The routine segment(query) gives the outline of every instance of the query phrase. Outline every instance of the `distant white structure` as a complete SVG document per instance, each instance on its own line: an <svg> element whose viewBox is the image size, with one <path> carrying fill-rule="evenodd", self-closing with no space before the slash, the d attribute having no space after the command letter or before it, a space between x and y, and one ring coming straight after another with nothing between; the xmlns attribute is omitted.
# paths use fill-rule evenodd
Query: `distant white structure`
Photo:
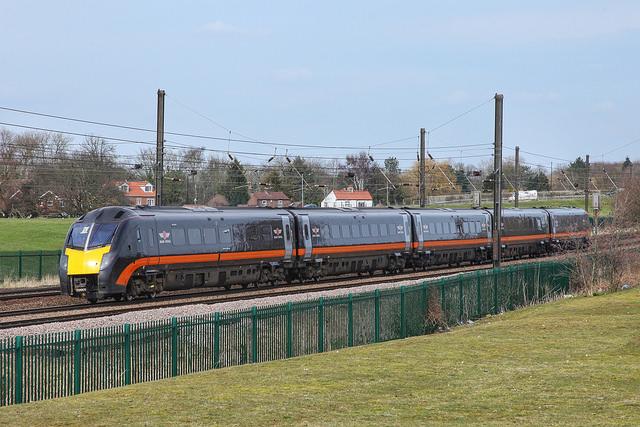
<svg viewBox="0 0 640 427"><path fill-rule="evenodd" d="M538 191L536 190L531 190L527 191L520 191L518 192L519 198L520 201L525 200L537 200L538 198ZM515 193L512 193L508 200L510 201L514 201L515 199Z"/></svg>
<svg viewBox="0 0 640 427"><path fill-rule="evenodd" d="M367 191L355 191L352 186L342 190L334 190L326 196L321 203L321 207L338 208L345 208L352 207L356 208L365 207L373 207L373 200L371 194Z"/></svg>

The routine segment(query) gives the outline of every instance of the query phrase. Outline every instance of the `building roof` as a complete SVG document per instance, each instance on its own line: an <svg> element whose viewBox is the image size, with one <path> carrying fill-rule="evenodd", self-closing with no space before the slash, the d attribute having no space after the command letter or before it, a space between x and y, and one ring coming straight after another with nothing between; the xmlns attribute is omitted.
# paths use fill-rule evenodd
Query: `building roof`
<svg viewBox="0 0 640 427"><path fill-rule="evenodd" d="M346 190L332 190L337 200L372 200L372 197L369 191L360 191L350 190L344 189Z"/></svg>
<svg viewBox="0 0 640 427"><path fill-rule="evenodd" d="M259 200L265 200L263 199L272 200L290 200L288 196L282 192L278 191L271 192L267 191L260 191L252 194L251 197L256 199Z"/></svg>
<svg viewBox="0 0 640 427"><path fill-rule="evenodd" d="M155 197L156 194L155 189L152 184L147 181L126 181L122 182L118 182L117 185L119 187L126 183L129 187L129 191L124 193L126 197ZM148 185L152 185L152 191L148 192L144 191L144 187Z"/></svg>

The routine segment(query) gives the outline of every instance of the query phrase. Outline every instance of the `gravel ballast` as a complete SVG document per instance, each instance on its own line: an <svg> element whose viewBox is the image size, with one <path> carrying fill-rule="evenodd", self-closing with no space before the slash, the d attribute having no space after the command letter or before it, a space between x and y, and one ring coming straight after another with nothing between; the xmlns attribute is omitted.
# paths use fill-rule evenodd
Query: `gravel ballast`
<svg viewBox="0 0 640 427"><path fill-rule="evenodd" d="M173 317L181 317L199 315L236 310L249 309L254 306L259 307L276 305L317 299L321 297L334 297L352 294L369 292L379 289L386 289L417 284L426 281L439 279L419 279L360 286L330 290L270 297L263 297L238 301L209 304L197 304L175 307L141 310L110 316L64 322L48 323L0 330L0 339L22 335L35 335L59 332L72 331L78 329L90 329L122 325L128 323L137 323L167 319Z"/></svg>

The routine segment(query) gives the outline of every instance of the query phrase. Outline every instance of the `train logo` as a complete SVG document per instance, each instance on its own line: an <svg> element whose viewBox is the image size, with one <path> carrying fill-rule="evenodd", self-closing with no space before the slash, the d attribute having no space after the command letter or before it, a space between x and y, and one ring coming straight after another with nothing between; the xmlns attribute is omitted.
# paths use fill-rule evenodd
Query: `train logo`
<svg viewBox="0 0 640 427"><path fill-rule="evenodd" d="M313 226L311 229L312 233L312 237L320 237L320 228L316 226Z"/></svg>
<svg viewBox="0 0 640 427"><path fill-rule="evenodd" d="M273 237L274 239L278 239L282 238L282 229L277 227L273 229Z"/></svg>
<svg viewBox="0 0 640 427"><path fill-rule="evenodd" d="M166 243L171 243L170 236L171 236L170 232L166 231L163 230L159 235L160 238L159 243L163 244Z"/></svg>

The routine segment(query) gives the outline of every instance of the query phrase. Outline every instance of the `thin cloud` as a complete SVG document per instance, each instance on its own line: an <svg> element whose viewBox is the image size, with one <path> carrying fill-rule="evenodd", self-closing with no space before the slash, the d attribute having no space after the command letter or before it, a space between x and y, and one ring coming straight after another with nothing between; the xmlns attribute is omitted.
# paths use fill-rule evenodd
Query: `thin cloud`
<svg viewBox="0 0 640 427"><path fill-rule="evenodd" d="M526 42L542 42L568 40L584 40L640 31L640 7L611 7L607 6L601 10L550 10L546 12L532 11L495 13L470 16L458 16L439 20L423 27L419 31L423 37L470 42L480 42L502 44L510 44Z"/></svg>

